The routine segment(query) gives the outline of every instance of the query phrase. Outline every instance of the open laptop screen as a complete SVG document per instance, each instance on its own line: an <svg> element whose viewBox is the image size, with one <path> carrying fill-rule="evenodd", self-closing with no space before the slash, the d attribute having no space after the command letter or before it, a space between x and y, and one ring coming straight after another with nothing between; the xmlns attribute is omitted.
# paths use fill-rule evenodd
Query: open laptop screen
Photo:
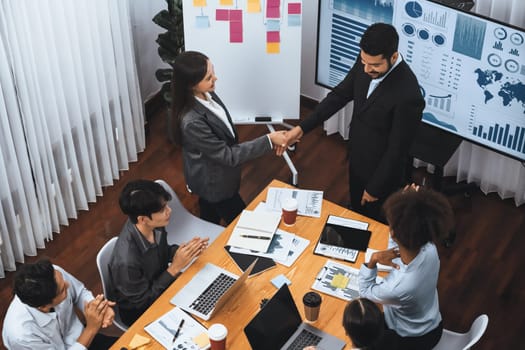
<svg viewBox="0 0 525 350"><path fill-rule="evenodd" d="M245 333L251 345L253 350L257 350L280 349L295 332L302 322L302 320L287 285L285 283L250 322L245 328Z"/></svg>

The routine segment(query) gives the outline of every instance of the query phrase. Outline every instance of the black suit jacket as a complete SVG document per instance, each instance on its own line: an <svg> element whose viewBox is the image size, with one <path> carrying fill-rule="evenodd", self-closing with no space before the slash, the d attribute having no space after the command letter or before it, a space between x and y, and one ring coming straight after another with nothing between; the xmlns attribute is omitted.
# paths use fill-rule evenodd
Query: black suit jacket
<svg viewBox="0 0 525 350"><path fill-rule="evenodd" d="M366 97L371 79L369 75L364 72L363 64L359 60L339 85L334 88L307 119L299 124L305 133L325 121L349 102L354 101L352 120L350 124L349 143L350 168L353 173L365 182L367 193L382 199L402 184L409 149L420 121L425 104L416 77L404 61L394 68L375 89L368 99Z"/></svg>

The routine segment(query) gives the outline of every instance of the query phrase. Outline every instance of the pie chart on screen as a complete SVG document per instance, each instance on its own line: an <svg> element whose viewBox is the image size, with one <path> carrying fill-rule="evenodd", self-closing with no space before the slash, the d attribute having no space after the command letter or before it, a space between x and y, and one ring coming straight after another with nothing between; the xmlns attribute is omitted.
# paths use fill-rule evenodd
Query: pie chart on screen
<svg viewBox="0 0 525 350"><path fill-rule="evenodd" d="M413 18L418 18L422 16L423 12L422 6L416 1L409 1L405 6L405 10L408 15L409 16Z"/></svg>

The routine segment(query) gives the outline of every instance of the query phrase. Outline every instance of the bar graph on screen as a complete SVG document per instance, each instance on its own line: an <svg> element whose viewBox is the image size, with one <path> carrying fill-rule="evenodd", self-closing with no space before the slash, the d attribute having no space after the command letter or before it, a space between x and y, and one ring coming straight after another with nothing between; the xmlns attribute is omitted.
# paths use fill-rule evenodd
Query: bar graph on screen
<svg viewBox="0 0 525 350"><path fill-rule="evenodd" d="M517 126L512 126L508 123L502 124L494 123L488 127L481 124L472 127L472 135L487 141L492 142L501 147L504 147L517 152L525 153L525 127Z"/></svg>

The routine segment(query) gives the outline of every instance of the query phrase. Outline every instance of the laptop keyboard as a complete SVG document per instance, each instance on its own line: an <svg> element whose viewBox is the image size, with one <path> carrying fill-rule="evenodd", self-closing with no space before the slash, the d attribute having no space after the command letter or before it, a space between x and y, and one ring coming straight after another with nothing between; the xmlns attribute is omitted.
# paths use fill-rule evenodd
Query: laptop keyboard
<svg viewBox="0 0 525 350"><path fill-rule="evenodd" d="M210 285L195 299L189 307L194 310L206 315L214 308L217 301L230 287L237 280L221 272Z"/></svg>
<svg viewBox="0 0 525 350"><path fill-rule="evenodd" d="M301 350L305 347L319 344L322 338L321 337L314 334L307 330L303 329L301 332L292 343L288 346L287 350Z"/></svg>

